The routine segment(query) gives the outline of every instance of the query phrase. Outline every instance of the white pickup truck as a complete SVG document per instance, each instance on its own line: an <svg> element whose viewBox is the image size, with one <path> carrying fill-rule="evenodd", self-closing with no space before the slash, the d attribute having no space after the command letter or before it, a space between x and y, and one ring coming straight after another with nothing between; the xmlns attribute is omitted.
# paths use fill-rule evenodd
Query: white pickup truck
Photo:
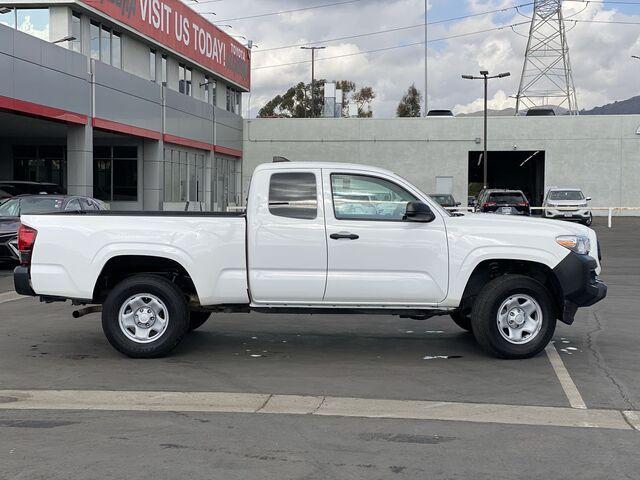
<svg viewBox="0 0 640 480"><path fill-rule="evenodd" d="M251 181L246 214L150 212L81 212L22 216L19 237L21 265L14 270L16 292L40 297L45 302L70 300L77 305L90 305L74 312L74 317L101 310L104 333L114 348L131 357L156 357L169 353L189 331L201 326L212 312L386 314L421 320L437 315L450 315L461 328L469 330L488 353L501 358L526 358L538 354L552 338L557 319L571 325L578 307L591 305L606 297L607 286L599 280L599 250L595 232L587 227L550 220L478 214L450 214L412 184L389 171L360 165L282 162L258 166Z"/></svg>

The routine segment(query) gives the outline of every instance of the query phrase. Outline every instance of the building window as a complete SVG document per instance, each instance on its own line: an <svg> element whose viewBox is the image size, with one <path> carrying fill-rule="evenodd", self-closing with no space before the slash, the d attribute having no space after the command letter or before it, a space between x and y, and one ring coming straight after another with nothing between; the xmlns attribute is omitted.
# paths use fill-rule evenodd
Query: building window
<svg viewBox="0 0 640 480"><path fill-rule="evenodd" d="M170 148L164 148L164 202L204 202L204 192L205 164L204 155Z"/></svg>
<svg viewBox="0 0 640 480"><path fill-rule="evenodd" d="M204 93L203 97L205 103L209 103L210 99L209 89L210 87L210 81L209 77L205 75L205 79L203 84L202 86L204 89Z"/></svg>
<svg viewBox="0 0 640 480"><path fill-rule="evenodd" d="M44 182L57 184L64 193L67 189L66 148L63 146L23 146L17 145L13 147L13 175L15 180L22 181Z"/></svg>
<svg viewBox="0 0 640 480"><path fill-rule="evenodd" d="M100 32L100 60L105 63L111 64L111 30L103 26Z"/></svg>
<svg viewBox="0 0 640 480"><path fill-rule="evenodd" d="M162 84L165 88L167 85L167 57L166 55L162 55L161 62L161 75Z"/></svg>
<svg viewBox="0 0 640 480"><path fill-rule="evenodd" d="M3 7L0 11L0 25L4 25L15 29L16 21L16 14L15 10L7 7Z"/></svg>
<svg viewBox="0 0 640 480"><path fill-rule="evenodd" d="M122 69L122 49L121 34L114 31L112 34L112 38L111 45L112 43L111 60L111 65L117 68Z"/></svg>
<svg viewBox="0 0 640 480"><path fill-rule="evenodd" d="M242 205L242 163L238 160L218 157L213 160L211 182L211 195L212 211L229 211L229 207L237 207Z"/></svg>
<svg viewBox="0 0 640 480"><path fill-rule="evenodd" d="M239 104L240 100L240 92L237 91L231 88L227 88L227 111L237 114L239 114L240 106Z"/></svg>
<svg viewBox="0 0 640 480"><path fill-rule="evenodd" d="M82 40L81 29L81 15L76 12L72 12L71 25L71 36L75 38L75 40L70 41L69 44L71 50L76 52L81 53L82 49L81 38Z"/></svg>
<svg viewBox="0 0 640 480"><path fill-rule="evenodd" d="M90 27L90 55L92 59L98 60L111 65L117 68L122 68L122 49L121 34L112 30L108 27L104 26L97 22L91 20Z"/></svg>
<svg viewBox="0 0 640 480"><path fill-rule="evenodd" d="M138 171L137 146L95 146L94 151L94 197L107 202L120 201L137 201L138 195Z"/></svg>
<svg viewBox="0 0 640 480"><path fill-rule="evenodd" d="M49 41L49 28L50 20L48 8L36 8L26 9L18 8L16 11L16 19L15 24L17 29L25 33L29 34L46 41Z"/></svg>
<svg viewBox="0 0 640 480"><path fill-rule="evenodd" d="M100 27L98 23L91 21L90 26L90 54L91 58L96 60L100 60Z"/></svg>
<svg viewBox="0 0 640 480"><path fill-rule="evenodd" d="M179 92L189 96L193 95L192 94L192 70L184 65L179 63Z"/></svg>
<svg viewBox="0 0 640 480"><path fill-rule="evenodd" d="M152 82L156 82L156 51L155 51L151 49L150 51L149 60L149 71L150 79Z"/></svg>

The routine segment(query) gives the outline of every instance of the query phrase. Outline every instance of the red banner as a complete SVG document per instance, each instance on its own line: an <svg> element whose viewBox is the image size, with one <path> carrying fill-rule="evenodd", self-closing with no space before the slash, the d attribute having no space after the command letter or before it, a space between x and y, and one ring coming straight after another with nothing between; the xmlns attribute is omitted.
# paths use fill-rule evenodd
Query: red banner
<svg viewBox="0 0 640 480"><path fill-rule="evenodd" d="M248 90L250 89L250 50L215 26L178 0L81 0L87 5L155 40L165 46L204 66Z"/></svg>

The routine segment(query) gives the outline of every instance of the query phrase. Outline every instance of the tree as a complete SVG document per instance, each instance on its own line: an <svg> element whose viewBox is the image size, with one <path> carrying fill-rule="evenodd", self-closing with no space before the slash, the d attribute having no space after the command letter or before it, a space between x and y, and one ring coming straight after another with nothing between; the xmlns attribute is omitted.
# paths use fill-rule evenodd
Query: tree
<svg viewBox="0 0 640 480"><path fill-rule="evenodd" d="M354 94L352 98L358 106L358 117L366 118L370 118L374 115L371 109L371 103L376 97L376 95L372 88L373 87L362 87L359 91Z"/></svg>
<svg viewBox="0 0 640 480"><path fill-rule="evenodd" d="M258 113L258 118L278 117L283 118L312 118L311 85L301 82L289 88L283 95L277 95L263 106ZM371 87L363 87L358 91L355 82L348 80L335 81L337 89L342 89L342 116L347 116L349 102L354 101L358 106L358 117L372 117L371 104L376 95ZM315 82L316 111L319 115L322 110L322 100L324 93L324 85L326 80L320 79Z"/></svg>
<svg viewBox="0 0 640 480"><path fill-rule="evenodd" d="M421 110L422 94L417 89L413 83L402 98L397 108L397 117L421 117Z"/></svg>

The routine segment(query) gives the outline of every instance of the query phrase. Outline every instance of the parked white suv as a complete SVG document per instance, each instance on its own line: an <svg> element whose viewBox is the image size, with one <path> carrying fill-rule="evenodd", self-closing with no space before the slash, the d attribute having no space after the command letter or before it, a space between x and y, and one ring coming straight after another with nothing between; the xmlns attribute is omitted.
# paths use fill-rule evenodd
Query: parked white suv
<svg viewBox="0 0 640 480"><path fill-rule="evenodd" d="M557 319L571 325L578 307L592 305L605 297L607 288L598 277L600 271L596 232L584 226L531 218L478 214L454 216L406 180L386 170L358 165L327 163L277 163L258 166L251 180L246 213L136 212L96 212L22 216L19 237L21 264L13 274L18 293L39 296L46 302L69 299L76 304L97 305L76 311L75 316L102 310L102 325L109 342L118 350L132 357L156 357L171 352L187 332L201 326L213 312L255 312L281 314L383 314L423 320L436 315L450 315L461 328L472 331L479 344L490 354L505 358L528 358L542 351L553 337Z"/></svg>
<svg viewBox="0 0 640 480"><path fill-rule="evenodd" d="M547 190L543 204L545 217L551 219L560 219L577 221L589 227L592 222L592 212L588 207L588 203L592 197L585 197L581 189L552 187Z"/></svg>

